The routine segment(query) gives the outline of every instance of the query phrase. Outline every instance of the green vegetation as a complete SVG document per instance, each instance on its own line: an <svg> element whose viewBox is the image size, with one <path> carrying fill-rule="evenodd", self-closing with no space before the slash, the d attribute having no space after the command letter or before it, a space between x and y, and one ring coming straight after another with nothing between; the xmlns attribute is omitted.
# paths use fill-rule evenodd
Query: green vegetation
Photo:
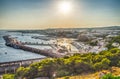
<svg viewBox="0 0 120 79"><path fill-rule="evenodd" d="M4 76L3 74L3 79L14 79L14 74L5 74Z"/></svg>
<svg viewBox="0 0 120 79"><path fill-rule="evenodd" d="M120 75L119 77L120 73L120 67L111 67L111 68L107 70L103 70L98 72L93 73L83 74L72 76L68 76L57 78L58 79L65 79L67 77L69 79L104 79L102 78L107 79L120 79ZM103 75L100 75L102 71Z"/></svg>
<svg viewBox="0 0 120 79"><path fill-rule="evenodd" d="M109 49L114 48L116 47L112 46L113 43L119 43L120 45L120 36L116 36L116 37L109 38L111 39L107 42L110 42L105 46Z"/></svg>
<svg viewBox="0 0 120 79"><path fill-rule="evenodd" d="M113 48L115 49L112 49L108 51L103 51L97 54L93 53L83 54L74 54L74 55L69 57L67 56L63 58L51 58L45 59L40 62L34 63L29 66L30 67L23 68L25 67L20 67L17 71L15 75L15 77L19 77L23 78L32 79L38 77L46 77L53 78L53 74L56 74L56 77L68 76L72 75L76 75L84 73L90 73L98 71L105 69L108 69L113 66L117 66L120 67L120 49L119 49Z"/></svg>
<svg viewBox="0 0 120 79"><path fill-rule="evenodd" d="M69 76L65 76L64 79L69 79Z"/></svg>
<svg viewBox="0 0 120 79"><path fill-rule="evenodd" d="M92 46L97 46L98 42L99 41L93 41L95 42L88 41L88 44Z"/></svg>
<svg viewBox="0 0 120 79"><path fill-rule="evenodd" d="M114 76L111 74L107 74L103 76L102 79L120 79L120 76Z"/></svg>
<svg viewBox="0 0 120 79"><path fill-rule="evenodd" d="M86 42L91 41L91 38L87 37L89 36L83 35L78 35L77 39L79 40L77 41Z"/></svg>

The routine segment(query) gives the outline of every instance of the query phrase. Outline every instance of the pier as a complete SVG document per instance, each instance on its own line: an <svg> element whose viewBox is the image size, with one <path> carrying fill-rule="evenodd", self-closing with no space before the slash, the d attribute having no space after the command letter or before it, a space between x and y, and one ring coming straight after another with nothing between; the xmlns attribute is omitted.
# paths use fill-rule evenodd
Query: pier
<svg viewBox="0 0 120 79"><path fill-rule="evenodd" d="M38 45L47 46L51 46L48 42L48 44L35 42L36 43L28 42L22 42L22 44L27 45Z"/></svg>
<svg viewBox="0 0 120 79"><path fill-rule="evenodd" d="M2 74L11 73L15 73L17 69L17 68L22 67L26 67L35 62L38 62L42 60L42 59L46 59L44 58L35 58L37 59L32 59L22 60L16 61L4 62L0 62L0 76Z"/></svg>
<svg viewBox="0 0 120 79"><path fill-rule="evenodd" d="M62 55L58 52L53 51L52 49L44 50L39 49L26 46L22 43L18 41L14 38L13 38L8 35L4 36L3 37L6 42L6 45L17 49L21 49L22 50L31 52L39 54L50 57L57 58L63 57L63 55Z"/></svg>

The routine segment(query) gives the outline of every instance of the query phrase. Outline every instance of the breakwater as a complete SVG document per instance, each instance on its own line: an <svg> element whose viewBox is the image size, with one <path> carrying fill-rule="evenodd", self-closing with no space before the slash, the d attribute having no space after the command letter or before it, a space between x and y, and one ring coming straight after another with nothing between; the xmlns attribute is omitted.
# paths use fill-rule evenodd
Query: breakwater
<svg viewBox="0 0 120 79"><path fill-rule="evenodd" d="M7 35L2 37L4 38L4 39L6 43L5 42L6 45L17 49L21 49L22 50L31 52L39 54L50 57L57 58L63 57L63 55L62 55L58 52L54 52L52 49L44 50L39 49L26 46L21 42L17 40L17 39L10 36L11 35Z"/></svg>
<svg viewBox="0 0 120 79"><path fill-rule="evenodd" d="M41 61L42 59L46 59L44 58L34 58L36 59L32 59L22 60L16 61L4 62L0 62L0 76L2 74L11 73L15 73L17 69L17 68L22 67L26 67L33 63Z"/></svg>

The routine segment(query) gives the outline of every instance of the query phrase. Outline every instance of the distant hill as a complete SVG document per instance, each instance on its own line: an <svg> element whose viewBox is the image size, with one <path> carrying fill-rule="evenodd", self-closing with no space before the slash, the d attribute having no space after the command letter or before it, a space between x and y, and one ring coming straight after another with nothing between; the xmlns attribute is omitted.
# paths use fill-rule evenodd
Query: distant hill
<svg viewBox="0 0 120 79"><path fill-rule="evenodd" d="M120 26L108 26L104 27L99 27L85 28L51 28L49 29L50 28L47 29L42 30L44 29L40 30L42 29L37 29L35 30L36 29L32 30L27 29L25 30L11 30L8 32L17 32L30 33L42 33L46 31L60 30L94 30L92 29L99 30L120 30Z"/></svg>
<svg viewBox="0 0 120 79"><path fill-rule="evenodd" d="M102 30L120 30L120 26L107 26L105 27L98 27L86 28L57 28L47 29L45 29L50 31L55 30L93 30L93 29L97 30L101 29Z"/></svg>
<svg viewBox="0 0 120 79"><path fill-rule="evenodd" d="M120 26L110 26L106 27L101 27L91 28L94 29L100 29L113 30L120 30Z"/></svg>

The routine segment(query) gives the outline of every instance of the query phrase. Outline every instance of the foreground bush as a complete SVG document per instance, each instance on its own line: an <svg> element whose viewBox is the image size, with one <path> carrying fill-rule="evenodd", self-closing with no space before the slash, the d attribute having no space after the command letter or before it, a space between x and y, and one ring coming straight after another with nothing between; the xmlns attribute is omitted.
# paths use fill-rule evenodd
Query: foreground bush
<svg viewBox="0 0 120 79"><path fill-rule="evenodd" d="M3 79L16 79L13 77L16 77L12 74L4 74L3 77Z"/></svg>
<svg viewBox="0 0 120 79"><path fill-rule="evenodd" d="M111 74L106 74L106 75L101 78L104 79L120 79L120 76L114 76Z"/></svg>

